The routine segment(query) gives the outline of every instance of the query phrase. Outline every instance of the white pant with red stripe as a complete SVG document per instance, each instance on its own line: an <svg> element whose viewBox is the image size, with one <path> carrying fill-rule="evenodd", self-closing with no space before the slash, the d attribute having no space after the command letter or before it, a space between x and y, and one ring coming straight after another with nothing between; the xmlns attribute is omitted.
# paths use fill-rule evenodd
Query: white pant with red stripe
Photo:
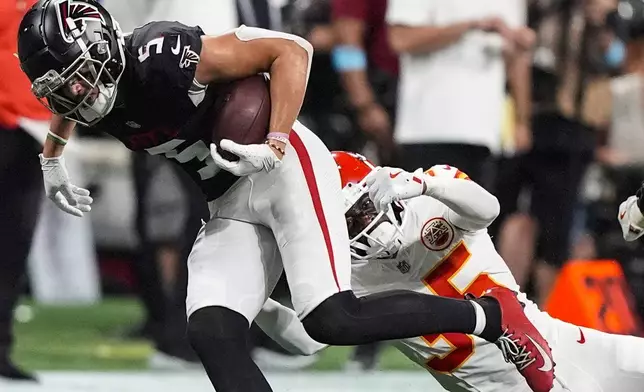
<svg viewBox="0 0 644 392"><path fill-rule="evenodd" d="M188 261L189 277L187 297L187 316L201 308L211 306L223 306L244 315L249 321L253 320L272 291L283 269L286 273L294 307L300 319L304 317L331 295L350 288L350 260L348 235L344 215L344 206L338 169L329 151L319 138L297 121L293 128L281 167L268 173L261 172L240 179L221 197L209 203L211 219L201 228Z"/></svg>

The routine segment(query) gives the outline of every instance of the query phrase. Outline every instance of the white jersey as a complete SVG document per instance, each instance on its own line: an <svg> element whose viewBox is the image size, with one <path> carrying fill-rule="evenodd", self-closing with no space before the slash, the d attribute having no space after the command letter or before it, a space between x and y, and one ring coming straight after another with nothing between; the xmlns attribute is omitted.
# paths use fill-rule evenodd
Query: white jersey
<svg viewBox="0 0 644 392"><path fill-rule="evenodd" d="M467 292L478 296L491 286L500 285L521 292L506 264L496 251L485 227L494 219L495 214L488 204L495 198L475 183L457 180L442 182L435 197L423 196L407 201L403 226L403 245L394 258L363 261L353 261L351 282L356 295L361 296L398 289L462 299ZM569 324L551 317L520 293L518 298L526 304L525 313L550 344L556 365L554 392L566 391L579 392L644 392L644 362L640 357L644 350L644 339L630 336L613 335ZM499 349L493 344L472 335L450 333L402 340L394 342L399 350L411 359L431 372L446 390L453 392L527 392L531 390L513 364L506 363ZM308 336L293 312L279 304L267 303L264 308L265 317L259 317L257 321L266 332L279 343L297 353L308 355L325 347ZM444 166L431 168L427 173L438 177L467 178L465 174L454 168ZM277 318L275 312L285 314Z"/></svg>
<svg viewBox="0 0 644 392"><path fill-rule="evenodd" d="M421 293L462 299L467 292L479 296L487 289L500 284L520 293L520 289L505 262L496 251L486 229L471 231L460 229L453 224L454 211L433 197L421 196L407 202L401 251L392 259L355 262L352 269L352 287L357 296L362 296L389 290L411 290ZM617 365L615 356L608 365L598 360L597 355L603 355L607 347L612 347L613 354L618 354L620 348L634 345L644 349L644 340L632 337L619 337L577 327L552 318L540 310L521 293L518 298L526 304L525 313L551 345L557 366L555 370L557 378L553 391L640 391L644 389L628 389L627 381L621 378L619 389L615 385L616 374L631 374L626 377L640 377L644 372L636 357L626 366L620 361L620 369L610 373L608 369ZM432 335L398 341L396 345L405 355L430 371L437 380L449 391L471 391L486 392L499 391L516 392L531 391L513 364L505 362L500 350L493 344L475 336L451 333L440 335ZM433 167L432 175L454 177L457 169L446 167ZM603 372L610 383L600 381L596 376ZM644 378L639 378L639 382L630 386L639 388ZM603 347L601 352L591 350L599 345ZM589 363L587 368L579 368L585 362ZM584 342L579 341L584 333ZM586 353L577 355L577 350ZM612 384L615 388L605 387Z"/></svg>
<svg viewBox="0 0 644 392"><path fill-rule="evenodd" d="M490 287L502 285L518 292L519 288L507 266L497 253L485 229L471 233L456 228L449 220L449 209L439 201L424 195L408 202L406 209L407 216L403 232L403 247L392 260L372 260L366 263L354 264L352 271L352 287L357 296L398 289L462 299L467 292L479 296ZM433 335L403 340L397 343L400 350L411 359L430 370L442 385L450 391L505 391L519 385L527 387L524 379L513 364L505 362L500 350L493 344L475 336L455 334ZM532 303L527 311L536 314L540 312Z"/></svg>

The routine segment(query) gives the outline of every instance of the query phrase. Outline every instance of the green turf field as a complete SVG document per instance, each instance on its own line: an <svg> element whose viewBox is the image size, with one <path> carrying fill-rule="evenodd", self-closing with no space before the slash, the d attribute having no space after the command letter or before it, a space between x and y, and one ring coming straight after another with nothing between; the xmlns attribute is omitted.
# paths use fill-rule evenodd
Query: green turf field
<svg viewBox="0 0 644 392"><path fill-rule="evenodd" d="M127 341L116 338L118 332L139 322L142 318L142 309L135 300L124 298L111 298L103 301L100 305L88 307L63 307L39 306L25 300L16 313L18 321L16 325L17 344L15 354L16 361L30 370L141 370L146 368L147 358L153 350L147 341ZM341 369L349 353L349 348L332 347L321 353L321 358L313 369L318 370L337 370ZM381 360L381 369L392 370L413 370L418 368L392 348L388 348Z"/></svg>

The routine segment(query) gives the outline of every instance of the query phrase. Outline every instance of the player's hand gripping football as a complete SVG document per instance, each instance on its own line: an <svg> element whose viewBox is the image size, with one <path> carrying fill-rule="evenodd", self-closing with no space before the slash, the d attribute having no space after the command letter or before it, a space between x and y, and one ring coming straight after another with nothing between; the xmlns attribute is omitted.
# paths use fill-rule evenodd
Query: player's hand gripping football
<svg viewBox="0 0 644 392"><path fill-rule="evenodd" d="M263 170L269 172L282 164L281 159L271 147L267 144L259 144L241 145L227 139L223 139L220 143L221 148L238 156L240 160L236 162L225 159L218 153L216 144L211 144L211 154L216 164L223 169L228 171L237 176L244 176L259 172Z"/></svg>
<svg viewBox="0 0 644 392"><path fill-rule="evenodd" d="M370 197L378 211L385 211L389 204L395 201L410 199L422 195L426 189L426 185L422 173L422 168L413 173L410 173L400 169L387 167L384 167L369 175L366 179L366 185L368 189Z"/></svg>
<svg viewBox="0 0 644 392"><path fill-rule="evenodd" d="M40 154L39 156L41 164L46 195L63 211L75 216L82 217L85 212L91 211L91 204L93 200L90 196L90 192L86 189L81 188L70 183L69 176L64 161L63 157L55 157L47 158Z"/></svg>

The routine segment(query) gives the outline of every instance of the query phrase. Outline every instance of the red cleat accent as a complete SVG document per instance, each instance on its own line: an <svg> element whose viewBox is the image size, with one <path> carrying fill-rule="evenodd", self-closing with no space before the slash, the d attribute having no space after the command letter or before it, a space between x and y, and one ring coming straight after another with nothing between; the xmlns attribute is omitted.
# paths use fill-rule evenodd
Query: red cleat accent
<svg viewBox="0 0 644 392"><path fill-rule="evenodd" d="M485 292L482 296L493 298L500 304L501 312L501 328L503 333L495 343L501 350L507 362L513 363L526 380L531 389L535 392L550 392L554 383L554 369L555 365L550 347L545 339L525 315L522 304L518 301L516 293L504 287L495 287Z"/></svg>

